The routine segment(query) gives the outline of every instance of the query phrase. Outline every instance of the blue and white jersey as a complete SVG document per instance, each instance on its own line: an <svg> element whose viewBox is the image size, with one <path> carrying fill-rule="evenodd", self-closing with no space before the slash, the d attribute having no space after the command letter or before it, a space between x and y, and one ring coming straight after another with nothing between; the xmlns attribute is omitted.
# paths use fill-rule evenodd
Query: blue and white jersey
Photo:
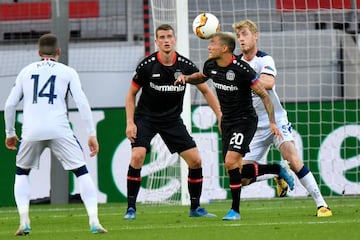
<svg viewBox="0 0 360 240"><path fill-rule="evenodd" d="M54 139L73 135L73 131L71 130L67 114L66 97L69 92L71 94L79 110L82 119L85 120L87 129L89 135L96 135L96 131L94 125L91 110L87 98L83 92L78 74L74 69L61 63L46 58L46 59L32 63L22 69L18 75L15 83L5 104L5 118L6 136L11 137L15 135L15 127L16 106L23 100L23 115L22 138L29 141L36 141Z"/></svg>
<svg viewBox="0 0 360 240"><path fill-rule="evenodd" d="M240 54L242 60L246 62L255 70L257 74L268 74L276 77L277 72L274 61L272 57L266 53L261 51L258 51L255 57L250 61L246 61ZM258 127L265 127L269 125L269 118L263 103L260 97L254 93L252 93L253 101L253 105L255 109L258 116ZM287 112L283 107L275 90L275 85L272 90L267 90L271 98L274 108L275 114L275 118L277 122L284 117L287 118Z"/></svg>

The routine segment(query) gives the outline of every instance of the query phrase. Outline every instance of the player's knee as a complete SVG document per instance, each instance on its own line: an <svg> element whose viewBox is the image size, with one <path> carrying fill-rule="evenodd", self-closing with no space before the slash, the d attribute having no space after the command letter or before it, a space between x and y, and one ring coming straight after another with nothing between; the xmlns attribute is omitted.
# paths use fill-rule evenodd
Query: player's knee
<svg viewBox="0 0 360 240"><path fill-rule="evenodd" d="M140 168L142 166L145 159L146 152L138 151L134 151L132 152L131 161L131 166L133 166L135 168Z"/></svg>
<svg viewBox="0 0 360 240"><path fill-rule="evenodd" d="M16 167L16 175L29 175L31 169L26 169L18 167Z"/></svg>
<svg viewBox="0 0 360 240"><path fill-rule="evenodd" d="M242 185L242 186L246 186L250 184L251 183L251 179L243 178L241 179Z"/></svg>
<svg viewBox="0 0 360 240"><path fill-rule="evenodd" d="M225 161L224 163L224 167L228 170L237 168L238 166L238 164L230 161Z"/></svg>
<svg viewBox="0 0 360 240"><path fill-rule="evenodd" d="M75 175L77 177L79 177L83 175L88 173L88 171L86 165L84 165L79 168L71 170Z"/></svg>
<svg viewBox="0 0 360 240"><path fill-rule="evenodd" d="M200 158L192 158L188 160L187 163L189 168L193 169L197 169L202 167L202 162Z"/></svg>

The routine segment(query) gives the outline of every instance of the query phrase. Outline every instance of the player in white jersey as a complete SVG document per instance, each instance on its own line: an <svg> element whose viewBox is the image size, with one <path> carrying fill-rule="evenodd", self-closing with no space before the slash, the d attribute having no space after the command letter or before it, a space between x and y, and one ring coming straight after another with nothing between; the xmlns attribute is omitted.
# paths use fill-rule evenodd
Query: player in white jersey
<svg viewBox="0 0 360 240"><path fill-rule="evenodd" d="M72 171L79 181L80 193L89 217L90 231L94 233L104 233L108 231L103 228L98 219L97 190L88 172L82 148L71 130L67 114L66 99L67 93L71 94L87 127L87 131L89 135L88 142L91 158L98 153L99 148L91 111L87 98L82 90L79 76L75 70L59 62L60 51L57 38L54 34L45 34L39 38L39 53L41 60L30 64L22 69L18 75L14 85L5 103L5 125L6 135L5 144L8 149L16 150L18 139L15 128L16 107L23 101L23 121L21 138L16 157L16 171L14 187L14 194L20 218L20 225L15 235L20 236L29 234L31 230L29 213L30 189L29 174L32 168L38 168L41 153L48 147L61 163L64 169Z"/></svg>
<svg viewBox="0 0 360 240"><path fill-rule="evenodd" d="M289 162L291 168L299 179L301 183L315 200L317 207L316 216L321 217L327 217L332 216L332 212L325 201L313 175L307 167L302 162L297 153L294 142L291 125L288 121L287 113L281 104L275 89L275 78L277 74L273 58L269 55L258 50L257 46L257 42L259 35L257 25L250 20L244 20L234 24L233 27L239 43L242 54L241 59L247 62L260 76L260 81L268 91L274 105L276 122L279 129L281 130L283 138L281 139L274 137L269 130L269 123L265 109L259 97L253 93L253 104L259 119L256 133L250 145L251 152L245 155L245 159L249 163L258 164L253 160L258 159L264 161L272 143L279 150L283 158ZM276 180L278 184L282 184L281 179L277 178Z"/></svg>

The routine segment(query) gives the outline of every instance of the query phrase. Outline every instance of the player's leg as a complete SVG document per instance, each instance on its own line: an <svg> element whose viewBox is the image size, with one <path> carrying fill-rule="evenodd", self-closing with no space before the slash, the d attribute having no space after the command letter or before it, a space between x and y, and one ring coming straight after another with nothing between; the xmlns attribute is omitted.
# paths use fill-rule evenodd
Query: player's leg
<svg viewBox="0 0 360 240"><path fill-rule="evenodd" d="M29 235L31 230L30 223L29 211L30 199L30 182L29 175L32 167L38 167L40 155L44 148L43 142L39 141L34 141L30 142L28 141L22 140L18 148L18 152L16 156L16 171L14 187L14 195L20 219L20 225L18 229L15 234L16 236Z"/></svg>
<svg viewBox="0 0 360 240"><path fill-rule="evenodd" d="M189 169L188 174L188 189L190 197L190 217L212 217L216 215L208 213L205 209L200 207L200 198L202 190L203 179L202 170L202 162L198 150L194 141L188 132L180 117L176 122L169 122L164 125L162 129L159 129L160 135L172 154L176 152L186 161Z"/></svg>
<svg viewBox="0 0 360 240"><path fill-rule="evenodd" d="M316 181L312 173L303 163L300 159L297 153L295 146L293 142L284 142L279 149L284 159L287 159L290 163L291 168L299 179L301 183L313 198L316 203L317 207L317 211L316 215L320 217L325 217L332 216L332 213L326 202L323 197Z"/></svg>
<svg viewBox="0 0 360 240"><path fill-rule="evenodd" d="M253 118L249 117L249 118L243 120L225 123L222 123L222 148L224 160L224 165L227 170L229 177L230 185L230 189L232 197L232 207L222 219L225 220L240 220L240 202L242 182L242 175L240 170L242 167L243 156L249 152L249 147L250 143L253 138L256 131L257 125L257 115Z"/></svg>
<svg viewBox="0 0 360 240"><path fill-rule="evenodd" d="M87 169L86 164L76 169L71 170L75 175L79 184L80 195L84 203L89 219L90 231L93 233L104 233L108 231L102 227L99 220L98 215L97 190L89 173Z"/></svg>
<svg viewBox="0 0 360 240"><path fill-rule="evenodd" d="M240 153L233 151L227 151L225 159L225 167L227 170L229 177L229 179L230 185L229 185L232 197L232 203L231 208L227 213L222 219L225 220L239 220L240 218L240 206L241 186L242 188L241 179L241 172L240 172L242 157Z"/></svg>
<svg viewBox="0 0 360 240"><path fill-rule="evenodd" d="M282 167L280 164L261 164L254 161L250 161L246 160L247 161L243 161L242 174L243 186L248 185L248 184L243 182L245 181L243 180L252 179L251 183L255 180L262 181L260 180L265 180L273 178L273 177L281 175ZM256 179L260 176L263 176L264 175L269 175L262 178Z"/></svg>
<svg viewBox="0 0 360 240"><path fill-rule="evenodd" d="M243 164L243 178L250 178L253 174L257 178L253 178L249 183L256 181L262 181L274 178L277 185L276 188L278 196L282 197L286 195L289 185L292 190L294 187L294 180L288 165L287 162L281 161L275 164L263 164L266 160L267 155L270 147L273 143L277 147L281 145L284 142L293 140L291 133L288 126L289 124L286 118L281 118L277 120L277 124L282 133L282 137L283 138L279 139L272 134L268 126L261 127L257 128L256 132L250 144L251 152L247 153L244 158L245 160ZM254 166L251 165L254 161L259 164ZM254 174L254 169L256 170Z"/></svg>
<svg viewBox="0 0 360 240"><path fill-rule="evenodd" d="M200 200L202 189L203 180L201 160L198 150L195 146L189 149L181 152L180 155L186 162L188 166L188 189L190 197L190 217L214 217L215 215L207 212L205 209L200 207Z"/></svg>
<svg viewBox="0 0 360 240"><path fill-rule="evenodd" d="M267 154L272 143L272 135L268 127L264 127L262 128L257 128L257 129L251 141L249 147L251 152L246 153L243 160L242 173L242 178L243 186L250 184L256 181L261 181L273 178L273 177L278 176L279 170L278 165L269 165L265 164Z"/></svg>
<svg viewBox="0 0 360 240"><path fill-rule="evenodd" d="M93 233L106 233L107 231L100 223L98 216L98 209L97 190L93 181L90 175L86 166L84 154L81 146L79 142L75 136L62 137L64 138L54 139L49 141L49 146L51 150L57 158L57 159L61 159L61 163L64 169L68 171L72 171L75 175L79 185L79 189L81 198L83 202L89 218L90 231Z"/></svg>
<svg viewBox="0 0 360 240"><path fill-rule="evenodd" d="M30 198L30 186L29 177L30 169L25 169L18 167L16 167L16 171L14 187L14 192L15 200L17 207L20 219L20 225L18 229L15 234L16 236L27 235L29 234L31 230L30 225L29 208Z"/></svg>
<svg viewBox="0 0 360 240"><path fill-rule="evenodd" d="M144 163L146 155L150 150L150 144L152 139L158 132L158 127L163 127L159 124L153 123L148 119L141 117L135 117L134 121L137 127L137 135L135 141L131 143L132 149L131 157L128 169L127 178L127 200L128 204L126 212L123 218L125 220L136 220L136 203L141 184L141 169Z"/></svg>
<svg viewBox="0 0 360 240"><path fill-rule="evenodd" d="M128 204L126 213L124 217L125 220L134 220L136 217L136 202L138 194L140 189L141 181L141 168L144 162L147 150L143 147L133 147L132 150L131 158L128 170L127 177L127 200Z"/></svg>

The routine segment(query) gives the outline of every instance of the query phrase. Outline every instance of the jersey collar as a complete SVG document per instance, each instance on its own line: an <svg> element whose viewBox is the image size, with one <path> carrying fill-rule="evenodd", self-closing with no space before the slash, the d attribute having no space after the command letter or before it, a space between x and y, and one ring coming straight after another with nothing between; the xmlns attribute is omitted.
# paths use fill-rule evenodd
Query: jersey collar
<svg viewBox="0 0 360 240"><path fill-rule="evenodd" d="M177 56L177 54L178 53L174 52L172 62L172 64L175 64ZM157 53L157 58L160 63L164 65L162 61L160 56L160 52Z"/></svg>
<svg viewBox="0 0 360 240"><path fill-rule="evenodd" d="M41 58L41 61L57 61L55 59L48 57L44 57L46 58Z"/></svg>

